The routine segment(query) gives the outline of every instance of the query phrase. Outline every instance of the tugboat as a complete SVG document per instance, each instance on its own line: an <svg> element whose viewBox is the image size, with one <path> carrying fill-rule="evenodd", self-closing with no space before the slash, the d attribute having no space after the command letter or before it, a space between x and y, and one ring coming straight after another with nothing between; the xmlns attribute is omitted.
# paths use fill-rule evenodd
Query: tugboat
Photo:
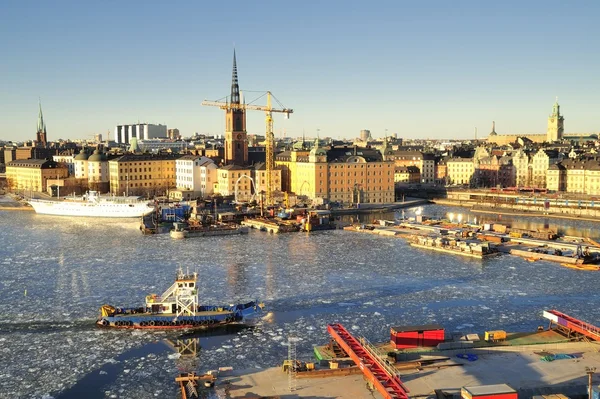
<svg viewBox="0 0 600 399"><path fill-rule="evenodd" d="M183 273L181 267L177 273L175 283L161 295L151 294L146 297L144 307L132 308L116 307L109 305L103 305L100 309L100 315L96 323L99 326L126 329L203 329L241 322L246 318L262 311L264 304L253 301L244 304L215 306L198 304L197 279L197 273Z"/></svg>

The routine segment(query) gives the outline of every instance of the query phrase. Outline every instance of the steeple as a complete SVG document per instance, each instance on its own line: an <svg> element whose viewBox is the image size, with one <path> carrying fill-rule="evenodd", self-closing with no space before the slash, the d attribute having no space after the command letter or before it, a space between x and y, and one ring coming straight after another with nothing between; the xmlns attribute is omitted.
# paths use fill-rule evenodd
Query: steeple
<svg viewBox="0 0 600 399"><path fill-rule="evenodd" d="M39 101L39 111L38 120L37 131L40 132L45 132L45 125L43 120L43 116L41 104L41 98Z"/></svg>
<svg viewBox="0 0 600 399"><path fill-rule="evenodd" d="M236 57L235 49L234 48L233 59L232 81L231 88L231 94L230 99L231 103L236 104L240 104L240 97L237 72Z"/></svg>
<svg viewBox="0 0 600 399"><path fill-rule="evenodd" d="M560 106L558 103L558 97L556 97L556 100L553 106L552 116L556 117L560 117Z"/></svg>
<svg viewBox="0 0 600 399"><path fill-rule="evenodd" d="M493 121L492 126L492 131L490 133L491 136L494 136L498 134L495 131L495 121Z"/></svg>

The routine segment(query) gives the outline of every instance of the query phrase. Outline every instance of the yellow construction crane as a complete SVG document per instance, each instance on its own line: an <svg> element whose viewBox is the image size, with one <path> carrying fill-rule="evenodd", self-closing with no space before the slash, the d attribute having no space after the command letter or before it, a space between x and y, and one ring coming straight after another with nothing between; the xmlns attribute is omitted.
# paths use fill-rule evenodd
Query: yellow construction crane
<svg viewBox="0 0 600 399"><path fill-rule="evenodd" d="M267 206L273 205L272 172L274 169L274 141L272 112L285 113L286 119L289 118L289 114L293 113L293 109L286 108L274 97L270 91L266 91L267 101L266 106L250 104L218 101L202 101L202 106L215 106L227 111L230 110L249 110L264 111L266 114L266 188L266 195L265 202ZM278 102L281 108L272 108L272 96Z"/></svg>

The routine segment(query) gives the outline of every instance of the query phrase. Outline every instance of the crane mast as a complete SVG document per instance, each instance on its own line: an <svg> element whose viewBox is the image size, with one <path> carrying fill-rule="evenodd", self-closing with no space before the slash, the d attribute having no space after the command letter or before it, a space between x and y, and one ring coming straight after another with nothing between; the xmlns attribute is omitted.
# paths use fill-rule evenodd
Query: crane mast
<svg viewBox="0 0 600 399"><path fill-rule="evenodd" d="M242 104L228 102L216 101L202 101L202 106L214 106L224 110L249 110L264 111L266 116L265 118L266 128L265 140L266 152L266 175L265 202L267 206L273 205L273 191L272 176L274 168L274 145L273 122L273 112L286 114L286 119L294 110L282 107L281 109L272 107L272 92L266 91L267 101L267 106L240 103Z"/></svg>

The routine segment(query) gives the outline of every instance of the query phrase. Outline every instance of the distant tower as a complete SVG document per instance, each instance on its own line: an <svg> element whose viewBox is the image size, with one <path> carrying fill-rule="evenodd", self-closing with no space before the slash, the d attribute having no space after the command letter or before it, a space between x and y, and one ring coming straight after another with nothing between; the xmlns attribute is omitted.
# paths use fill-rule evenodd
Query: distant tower
<svg viewBox="0 0 600 399"><path fill-rule="evenodd" d="M495 121L493 121L492 126L492 130L489 135L491 136L495 136L498 134L495 131Z"/></svg>
<svg viewBox="0 0 600 399"><path fill-rule="evenodd" d="M248 147L246 127L246 117L244 109L226 109L226 116L225 149L225 163L232 163L238 165L245 165L248 161ZM238 80L235 49L233 57L233 68L230 100L231 104L240 104L240 94Z"/></svg>
<svg viewBox="0 0 600 399"><path fill-rule="evenodd" d="M47 145L47 137L46 126L43 120L43 117L41 105L41 101L40 99L39 106L39 111L37 129L36 137L37 145L42 145L40 146L46 147Z"/></svg>
<svg viewBox="0 0 600 399"><path fill-rule="evenodd" d="M564 129L564 117L560 113L560 107L558 103L558 98L556 98L556 102L554 104L552 113L548 119L547 142L552 142L561 141L563 137Z"/></svg>

